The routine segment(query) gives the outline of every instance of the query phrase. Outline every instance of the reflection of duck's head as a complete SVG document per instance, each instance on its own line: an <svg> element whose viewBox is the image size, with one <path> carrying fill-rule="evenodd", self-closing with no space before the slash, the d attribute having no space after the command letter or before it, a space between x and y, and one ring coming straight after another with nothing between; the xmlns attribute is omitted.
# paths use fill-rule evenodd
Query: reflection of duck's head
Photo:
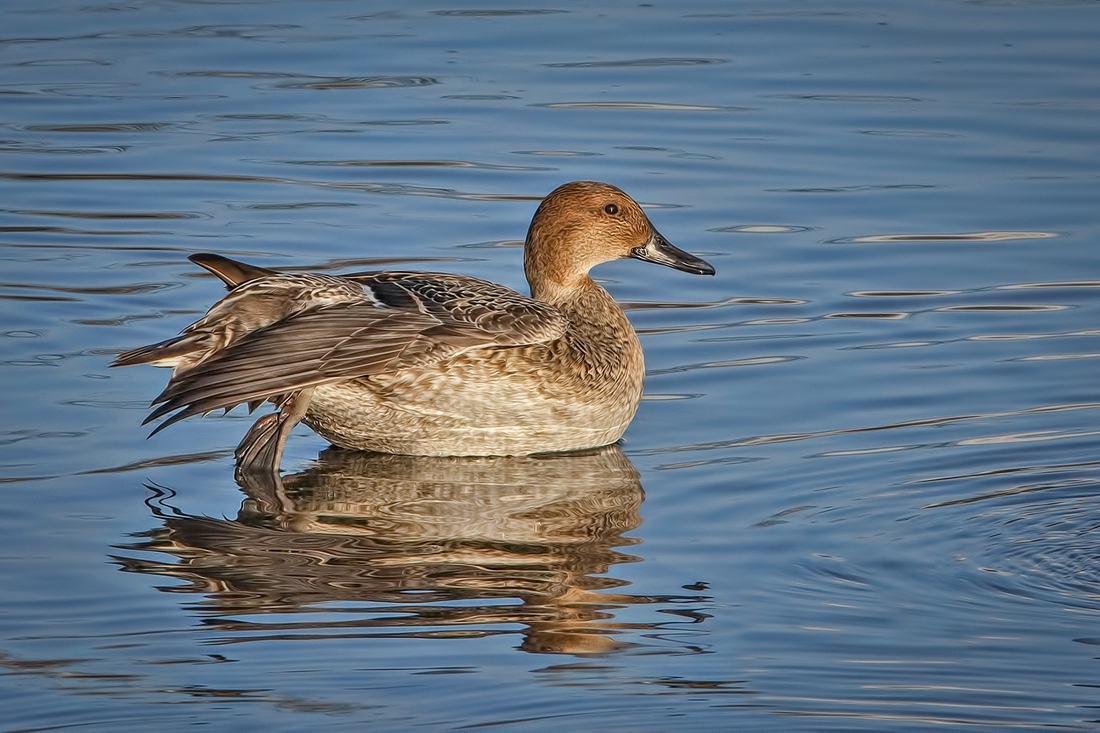
<svg viewBox="0 0 1100 733"><path fill-rule="evenodd" d="M610 605L651 600L596 592L624 584L602 575L614 564L634 559L612 549L635 541L621 536L641 523L638 512L644 497L637 472L617 446L580 454L475 458L426 458L328 449L309 470L283 479L243 479L246 498L237 521L170 515L145 543L128 548L174 554L174 564L123 558L126 569L175 576L193 584L173 591L207 593L200 610L214 614L304 611L313 605L346 602L401 604L401 622L394 620L394 607L353 609L367 616L357 627L524 623L530 631L525 650L569 652L606 651L617 646L603 635L612 628L595 620L608 617ZM520 599L522 605L494 603L492 599ZM331 622L320 621L309 627L314 633ZM441 604L463 599L462 606Z"/></svg>

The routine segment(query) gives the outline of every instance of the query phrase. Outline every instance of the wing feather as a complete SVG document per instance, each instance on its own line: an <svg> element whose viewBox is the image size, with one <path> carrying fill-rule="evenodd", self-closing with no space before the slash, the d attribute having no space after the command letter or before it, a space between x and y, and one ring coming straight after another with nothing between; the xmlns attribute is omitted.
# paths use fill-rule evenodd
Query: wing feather
<svg viewBox="0 0 1100 733"><path fill-rule="evenodd" d="M341 279L364 287L364 301L331 303L300 311L246 334L191 368L177 373L153 403L156 408L145 422L169 416L154 432L187 417L246 403L254 403L326 383L394 371L439 362L469 349L523 345L553 340L564 332L568 320L554 307L526 297L506 287L468 277L429 273L365 273Z"/></svg>

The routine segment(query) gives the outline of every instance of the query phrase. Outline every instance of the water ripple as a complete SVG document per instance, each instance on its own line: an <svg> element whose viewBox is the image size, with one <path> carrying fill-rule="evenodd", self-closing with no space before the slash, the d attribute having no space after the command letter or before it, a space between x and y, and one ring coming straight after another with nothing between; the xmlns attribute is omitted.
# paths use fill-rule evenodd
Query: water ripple
<svg viewBox="0 0 1100 733"><path fill-rule="evenodd" d="M1094 280L1083 280L1079 281L1060 281L1046 282L1024 283L998 286L998 290L1039 289L1058 289L1067 288L1071 289L1082 288L1100 288L1100 281Z"/></svg>
<svg viewBox="0 0 1100 733"><path fill-rule="evenodd" d="M273 85L271 88L317 90L402 88L434 85L440 83L434 77L408 76L376 76L358 77L320 76L280 72L263 72L232 70L203 70L197 71L169 72L174 76L187 77L255 80L268 80L279 79L286 80Z"/></svg>
<svg viewBox="0 0 1100 733"><path fill-rule="evenodd" d="M603 153L583 151L557 150L521 150L519 151L513 151L515 154L552 157L590 157L601 156Z"/></svg>
<svg viewBox="0 0 1100 733"><path fill-rule="evenodd" d="M281 83L275 86L284 89L326 90L367 89L398 88L439 84L436 79L429 77L318 77L307 80Z"/></svg>
<svg viewBox="0 0 1100 733"><path fill-rule="evenodd" d="M40 142L30 142L10 140L0 140L0 152L11 153L19 153L42 154L70 156L85 155L105 153L122 153L127 150L127 146L118 145L108 146L85 146L81 147L63 146L55 146Z"/></svg>
<svg viewBox="0 0 1100 733"><path fill-rule="evenodd" d="M72 286L13 283L0 282L0 288L23 289L72 294L99 295L122 295L145 294L173 289L182 287L182 283L176 282L143 283L109 286Z"/></svg>
<svg viewBox="0 0 1100 733"><path fill-rule="evenodd" d="M635 101L587 101L585 102L564 102L536 104L531 106L555 109L610 110L644 110L667 111L746 111L751 108L739 107L668 103Z"/></svg>
<svg viewBox="0 0 1100 733"><path fill-rule="evenodd" d="M639 328L639 333L676 332L750 326L780 326L830 320L904 320L927 314L946 313L969 314L1039 314L1067 310L1072 306L1052 304L986 304L982 305L956 305L910 310L839 310L828 313L795 318L766 318L710 324L691 324L684 322L673 327ZM1000 341L1099 336L1100 330L1077 330L1040 333L992 333L937 340L913 339L842 347L848 349L893 348L911 346L932 346L936 344L963 341ZM707 303L663 303L623 302L623 310L695 309L700 310L745 305L806 305L808 301L792 298L732 297ZM894 299L910 297L940 297L952 295L986 293L1008 288L1003 286L978 288L973 291L878 291L855 291L845 294L852 297ZM720 337L701 339L705 341L754 340L760 337Z"/></svg>
<svg viewBox="0 0 1100 733"><path fill-rule="evenodd" d="M989 305L965 305L947 306L935 309L935 312L1048 312L1065 310L1070 306L1045 304L991 304Z"/></svg>
<svg viewBox="0 0 1100 733"><path fill-rule="evenodd" d="M985 231L983 232L955 233L918 233L874 235L830 240L830 243L886 243L909 242L996 242L1054 238L1060 235L1054 232L1032 231Z"/></svg>
<svg viewBox="0 0 1100 733"><path fill-rule="evenodd" d="M1014 359L1014 361L1056 361L1085 359L1100 358L1100 353L1064 353L1058 354L1035 355Z"/></svg>
<svg viewBox="0 0 1100 733"><path fill-rule="evenodd" d="M859 94L785 94L772 94L762 95L767 98L797 100L795 101L816 101L850 103L890 103L903 102L907 103L924 102L928 100L917 97L891 95Z"/></svg>
<svg viewBox="0 0 1100 733"><path fill-rule="evenodd" d="M25 210L9 209L4 211L8 213L29 216L33 216L105 220L121 219L126 220L166 220L211 218L209 214L193 212L122 212L100 211L71 211L49 210Z"/></svg>
<svg viewBox="0 0 1100 733"><path fill-rule="evenodd" d="M971 490L968 496L927 504L922 509L942 511L981 504L980 513L969 520L990 526L985 546L974 562L977 569L997 576L999 590L1073 609L1100 610L1100 564L1096 559L1095 547L1100 529L1100 475L1097 470L1100 461L1027 465L924 479L924 482L957 482ZM974 580L979 583L983 578L979 574Z"/></svg>
<svg viewBox="0 0 1100 733"><path fill-rule="evenodd" d="M894 184L866 184L843 186L828 186L767 189L768 192L781 193L845 193L880 190L908 190L931 189L938 188L933 184L901 183ZM829 240L829 243L840 243L852 241L849 239Z"/></svg>
<svg viewBox="0 0 1100 733"><path fill-rule="evenodd" d="M496 101L520 99L520 97L514 95L498 94L452 94L441 97L445 99L475 101Z"/></svg>
<svg viewBox="0 0 1100 733"><path fill-rule="evenodd" d="M442 10L430 11L434 15L456 17L498 17L561 14L568 13L569 11L557 9L514 9L474 9L452 10Z"/></svg>
<svg viewBox="0 0 1100 733"><path fill-rule="evenodd" d="M894 130L861 130L860 134L872 136L910 138L922 138L943 139L958 138L963 136L958 134L941 131L925 130L904 130L896 129Z"/></svg>
<svg viewBox="0 0 1100 733"><path fill-rule="evenodd" d="M755 225L736 225L718 228L709 229L706 231L729 233L770 234L793 233L812 231L816 227L790 225L760 224Z"/></svg>
<svg viewBox="0 0 1100 733"><path fill-rule="evenodd" d="M394 183L315 181L266 176L215 174L167 173L54 173L0 172L0 180L33 181L156 181L236 183L257 183L311 186L330 189L351 190L378 195L417 196L474 201L542 201L542 195L506 193L497 194L465 192L450 188L420 186ZM153 234L153 232L116 232L120 234ZM1 227L0 231L11 230ZM26 229L16 228L20 232Z"/></svg>
<svg viewBox="0 0 1100 733"><path fill-rule="evenodd" d="M133 132L158 132L179 127L179 123L169 122L144 122L140 123L52 124L37 124L27 125L22 128L29 131L44 132L71 133L110 133Z"/></svg>
<svg viewBox="0 0 1100 733"><path fill-rule="evenodd" d="M755 436L694 444L670 446L639 450L636 454L643 455L698 451L721 450L736 447L763 445L810 440L837 436L928 427L937 427L951 424L984 420L997 420L1010 417L1094 409L1100 408L1100 403L1080 403L1042 406L1018 410L964 415L942 416L878 425L850 428L842 428L811 432Z"/></svg>
<svg viewBox="0 0 1100 733"><path fill-rule="evenodd" d="M768 356L716 361L704 362L694 364L680 365L664 369L648 370L645 375L648 377L706 369L751 366L755 366L784 363L805 359L805 356L786 355L788 356Z"/></svg>
<svg viewBox="0 0 1100 733"><path fill-rule="evenodd" d="M471 161L453 160L352 160L289 160L279 161L283 164L292 165L329 167L360 167L399 168L467 168L485 170L508 171L549 171L554 169L549 167L521 166L483 163Z"/></svg>
<svg viewBox="0 0 1100 733"><path fill-rule="evenodd" d="M910 317L913 314L906 312L837 312L823 315L821 318L828 319L867 319L890 320L902 320Z"/></svg>
<svg viewBox="0 0 1100 733"><path fill-rule="evenodd" d="M700 310L720 308L736 305L804 305L807 301L795 299L774 298L731 297L718 301L696 303L668 302L629 301L619 303L621 308L625 311L680 309L689 309Z"/></svg>
<svg viewBox="0 0 1100 733"><path fill-rule="evenodd" d="M1069 439L1094 435L1100 435L1100 431L1069 431L1046 430L1042 431L1036 431L969 438L951 442L953 445L966 446L1027 443Z"/></svg>
<svg viewBox="0 0 1100 733"><path fill-rule="evenodd" d="M232 455L233 451L225 450L175 455L142 460L119 466L87 470L78 473L77 475L112 474L165 466L184 465L220 461Z"/></svg>
<svg viewBox="0 0 1100 733"><path fill-rule="evenodd" d="M100 236L154 236L167 234L167 232L127 230L90 230L56 226L40 225L42 226L0 226L0 233L49 233Z"/></svg>
<svg viewBox="0 0 1100 733"><path fill-rule="evenodd" d="M326 260L299 266L281 267L277 269L283 272L309 272L342 270L346 271L353 268L361 268L376 269L398 264L438 263L451 262L463 262L463 258L443 257L369 257L367 258L343 258ZM199 277L209 277L208 273L194 273ZM356 273L347 273L351 276Z"/></svg>
<svg viewBox="0 0 1100 733"><path fill-rule="evenodd" d="M544 66L555 68L620 68L637 67L696 66L728 63L728 59L710 58L656 57L658 58L647 58L611 61L570 62L544 64Z"/></svg>
<svg viewBox="0 0 1100 733"><path fill-rule="evenodd" d="M963 292L958 290L902 290L894 291L867 290L863 291L853 291L845 294L852 297L886 298L903 297L925 297L953 295Z"/></svg>
<svg viewBox="0 0 1100 733"><path fill-rule="evenodd" d="M480 249L511 248L522 248L525 244L524 240L494 240L492 241L480 242L458 245L457 248Z"/></svg>

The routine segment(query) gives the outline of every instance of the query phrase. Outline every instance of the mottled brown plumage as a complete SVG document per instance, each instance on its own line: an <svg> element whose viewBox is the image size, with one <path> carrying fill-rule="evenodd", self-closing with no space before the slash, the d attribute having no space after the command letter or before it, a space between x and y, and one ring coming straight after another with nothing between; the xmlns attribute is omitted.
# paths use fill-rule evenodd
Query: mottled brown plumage
<svg viewBox="0 0 1100 733"><path fill-rule="evenodd" d="M604 183L573 182L550 193L536 211L526 240L524 264L532 298L484 280L444 273L376 272L347 275L284 274L205 253L191 259L222 278L231 292L175 339L121 353L114 366L144 363L174 367L173 375L146 422L168 416L156 431L190 415L271 401L279 411L259 419L237 449L238 464L242 470L276 470L290 429L301 420L334 444L352 448L417 455L516 455L597 447L619 440L640 400L644 370L641 349L631 325L608 293L588 276L591 266L628 256L699 274L714 274L709 264L672 246L654 229L639 206L621 190Z"/></svg>

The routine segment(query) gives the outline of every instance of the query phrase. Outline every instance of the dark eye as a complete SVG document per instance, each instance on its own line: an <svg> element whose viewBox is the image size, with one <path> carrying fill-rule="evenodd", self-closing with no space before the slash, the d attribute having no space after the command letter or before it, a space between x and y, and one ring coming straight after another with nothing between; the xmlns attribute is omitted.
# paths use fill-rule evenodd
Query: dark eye
<svg viewBox="0 0 1100 733"><path fill-rule="evenodd" d="M604 207L604 211L609 215L618 215L619 209L617 205L613 203L609 203Z"/></svg>

